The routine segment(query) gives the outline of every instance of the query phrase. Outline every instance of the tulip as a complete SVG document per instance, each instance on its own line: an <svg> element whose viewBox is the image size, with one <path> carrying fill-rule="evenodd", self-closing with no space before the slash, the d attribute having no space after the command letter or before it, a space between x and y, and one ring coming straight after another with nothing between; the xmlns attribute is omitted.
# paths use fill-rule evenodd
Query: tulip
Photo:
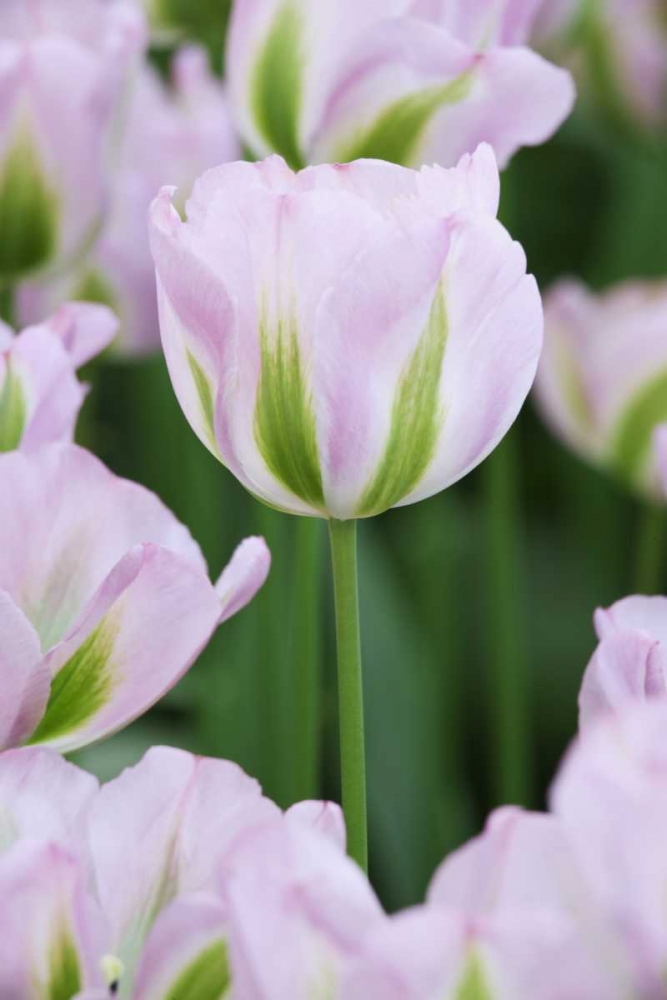
<svg viewBox="0 0 667 1000"><path fill-rule="evenodd" d="M599 643L586 669L579 696L579 731L587 731L602 715L619 713L647 700L667 698L667 598L634 596L618 601L608 609L596 611L594 621Z"/></svg>
<svg viewBox="0 0 667 1000"><path fill-rule="evenodd" d="M61 266L76 258L92 240L101 221L106 195L106 152L120 93L129 64L144 42L143 18L135 7L120 0L80 0L65 4L51 0L5 0L0 11L0 223L3 236L0 257L0 283L7 286L33 272Z"/></svg>
<svg viewBox="0 0 667 1000"><path fill-rule="evenodd" d="M667 342L663 336L667 315L667 283L632 281L596 295L580 283L568 279L555 286L545 298L545 346L536 382L538 407L551 427L566 444L595 464L613 472L634 489L654 497L659 495L653 448L653 430L667 415L664 387L667 381Z"/></svg>
<svg viewBox="0 0 667 1000"><path fill-rule="evenodd" d="M564 60L571 65L583 92L591 95L599 106L617 123L652 130L665 128L667 121L664 95L667 84L667 53L663 0L609 0L587 3L582 0L556 0L547 5L537 24L540 38L559 60Z"/></svg>
<svg viewBox="0 0 667 1000"><path fill-rule="evenodd" d="M310 162L348 161L371 156L412 166L434 161L449 167L483 140L491 143L502 166L519 147L543 143L569 114L575 97L570 74L553 66L525 47L536 11L537 3L472 4L469 12L459 3L428 0L371 0L363 4L325 0L315 4L297 0L237 0L233 9L226 60L234 109L246 143L258 157L277 151L295 168Z"/></svg>
<svg viewBox="0 0 667 1000"><path fill-rule="evenodd" d="M252 871L262 880L268 860L249 845L291 844L301 852L290 859L291 870L275 870L264 888L265 899L272 899L278 882L291 889L310 872L310 891L355 912L354 889L368 914L381 912L369 886L343 853L340 812L333 804L305 802L283 814L262 794L258 785L231 762L197 757L173 748L155 747L139 763L99 789L96 780L48 749L22 748L0 754L0 910L6 917L0 942L0 994L8 999L39 1000L44 996L69 998L79 993L88 1000L116 995L124 1000L165 1000L169 997L220 997L232 981L243 996L244 960L236 960L232 929L237 907L241 913L235 934L244 933L249 901L238 894L244 884L252 886ZM303 941L294 920L282 929L287 945L296 951ZM261 939L263 930L278 913L266 911L267 923L256 922L251 931ZM235 904L227 906L223 873L234 870L229 889ZM337 933L352 935L341 910ZM267 947L267 970L277 957L276 947Z"/></svg>
<svg viewBox="0 0 667 1000"><path fill-rule="evenodd" d="M105 307L81 304L70 304L61 307L56 314L42 324L28 328L14 337L11 328L4 326L0 333L0 453L19 448L28 451L55 442L72 440L76 420L85 395L85 388L76 378L75 370L104 348L115 335L118 322Z"/></svg>
<svg viewBox="0 0 667 1000"><path fill-rule="evenodd" d="M8 747L30 742L68 751L117 731L148 709L186 672L219 624L248 603L265 579L270 558L262 539L244 541L214 587L210 582L200 550L189 534L155 496L139 486L113 476L95 457L73 445L51 445L29 455L14 451L0 457L0 671L3 681L3 705L0 714L0 747Z"/></svg>
<svg viewBox="0 0 667 1000"><path fill-rule="evenodd" d="M109 217L94 248L79 265L54 279L24 284L19 293L19 312L25 322L34 322L67 299L98 300L112 307L120 319L120 332L113 349L123 356L141 356L160 346L154 271L145 220L152 198L165 180L178 185L185 199L198 175L208 168L238 157L241 153L229 118L224 87L209 71L204 51L192 47L179 50L173 61L171 86L167 87L153 68L144 65L135 79L114 175Z"/></svg>
<svg viewBox="0 0 667 1000"><path fill-rule="evenodd" d="M579 907L580 935L597 954L600 963L609 969L621 997L661 997L664 993L664 972L667 962L667 921L664 904L667 887L667 870L664 835L667 812L666 750L667 706L664 702L638 705L601 720L585 732L567 756L550 796L552 809L563 828L576 861L579 875L576 883L586 905Z"/></svg>
<svg viewBox="0 0 667 1000"><path fill-rule="evenodd" d="M151 209L151 238L157 273L161 334L171 378L185 414L205 445L257 498L286 512L331 519L339 645L343 778L348 800L347 825L353 857L365 858L363 746L354 520L430 496L461 478L495 447L515 419L533 380L541 343L541 304L534 280L526 275L525 255L497 221L498 174L491 148L483 147L452 170L428 169L417 172L376 161L311 168L295 175L278 156L259 164L237 163L211 170L196 183L184 222L173 206L171 189L163 190Z"/></svg>

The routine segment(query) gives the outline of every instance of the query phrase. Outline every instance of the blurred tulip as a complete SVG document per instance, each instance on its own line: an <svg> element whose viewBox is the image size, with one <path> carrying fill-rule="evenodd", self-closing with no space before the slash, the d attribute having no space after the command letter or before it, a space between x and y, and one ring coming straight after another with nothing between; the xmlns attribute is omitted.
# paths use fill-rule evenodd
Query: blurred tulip
<svg viewBox="0 0 667 1000"><path fill-rule="evenodd" d="M543 416L559 437L588 460L616 474L629 486L651 497L660 497L653 443L654 428L667 418L667 283L630 281L596 296L578 281L566 280L556 285L545 297L545 345L536 382L537 401Z"/></svg>
<svg viewBox="0 0 667 1000"><path fill-rule="evenodd" d="M587 730L602 715L620 712L649 699L667 699L667 598L634 596L619 601L606 610L598 609L594 618L599 644L588 665L583 679L579 699L579 723L581 731Z"/></svg>
<svg viewBox="0 0 667 1000"><path fill-rule="evenodd" d="M245 1000L282 1000L286 997L311 997L324 996L343 999L349 995L343 987L346 966L360 950L365 936L386 919L367 879L355 863L346 857L339 843L305 823L276 820L248 830L224 861L220 871L220 891L228 921L229 956L234 972L234 993Z"/></svg>
<svg viewBox="0 0 667 1000"><path fill-rule="evenodd" d="M245 540L215 586L210 584L202 554L190 535L154 495L137 485L115 477L92 455L72 445L51 445L27 456L17 451L0 457L0 674L3 686L0 746L7 747L29 742L70 750L113 733L147 710L185 673L219 624L246 604L265 580L270 558L262 539Z"/></svg>
<svg viewBox="0 0 667 1000"><path fill-rule="evenodd" d="M23 285L19 298L20 315L27 322L34 322L66 299L99 300L112 307L120 318L120 331L113 350L125 356L141 355L159 348L159 333L154 268L149 247L146 217L152 199L165 181L179 186L183 205L195 180L205 169L238 157L241 153L228 115L224 86L209 72L205 53L197 48L181 49L174 57L171 86L165 85L155 71L146 65L137 73L119 153L119 161L112 183L110 214L96 245L80 265L54 280Z"/></svg>
<svg viewBox="0 0 667 1000"><path fill-rule="evenodd" d="M279 955L262 934L271 927L295 955L305 940L295 916L270 906L280 885L289 894L302 878L305 901L309 892L344 906L350 916L361 908L375 918L381 911L361 873L345 857L340 841L341 811L331 803L304 802L283 815L239 767L227 761L200 758L173 748L155 747L139 763L99 789L96 780L48 749L24 748L0 754L0 908L2 924L0 990L3 1000L41 1000L45 996L68 1000L76 994L89 1000L115 995L124 1000L221 997L233 979L240 996L256 995L240 992L247 966L244 955L237 959L230 925L237 920L236 933L267 947L267 971ZM244 924L259 887L266 902L265 923ZM252 845L293 845L295 853L258 854ZM327 916L339 935L353 935L340 913ZM270 860L288 862L288 868L272 868L268 881L264 878ZM228 907L225 887L217 886L222 872L230 872ZM311 940L324 929L312 926ZM288 916L282 927L272 921Z"/></svg>
<svg viewBox="0 0 667 1000"><path fill-rule="evenodd" d="M622 1000L613 981L589 953L566 901L577 874L565 835L555 817L505 807L491 815L484 833L447 858L432 880L426 906L413 908L371 929L363 944L361 957L352 968L344 995L346 1000L463 1000L480 997L486 1000L564 1000Z"/></svg>
<svg viewBox="0 0 667 1000"><path fill-rule="evenodd" d="M183 410L203 442L253 494L271 505L293 513L342 519L365 517L430 496L461 478L487 456L513 423L532 382L541 345L542 316L539 296L522 251L497 221L498 175L491 148L482 147L452 170L424 169L419 173L377 161L311 168L295 175L278 156L256 165L237 163L208 172L196 183L185 223L171 204L172 191L166 188L151 208L151 238L157 273L162 338L171 377Z"/></svg>
<svg viewBox="0 0 667 1000"><path fill-rule="evenodd" d="M228 40L227 63L232 101L245 142L258 157L278 151L295 169L309 162L344 161L372 157L412 166L433 162L449 167L483 140L491 143L502 166L519 147L543 143L570 113L575 96L569 73L553 66L524 46L538 6L538 1L508 0L500 5L477 1L466 6L450 0L370 0L364 4L327 0L314 4L301 0L236 0Z"/></svg>
<svg viewBox="0 0 667 1000"><path fill-rule="evenodd" d="M667 29L665 25L664 0L554 0L553 4L546 5L537 26L539 39L555 58L570 65L582 92L592 96L598 105L618 124L639 126L651 129L664 129L667 125L667 104L664 97L667 84Z"/></svg>
<svg viewBox="0 0 667 1000"><path fill-rule="evenodd" d="M552 810L561 824L575 858L579 874L576 884L584 902L578 909L581 939L597 952L600 964L608 969L621 997L659 998L665 995L664 970L667 965L667 919L664 902L667 891L667 858L664 835L667 818L667 703L656 702L627 709L590 727L569 752L551 793Z"/></svg>
<svg viewBox="0 0 667 1000"><path fill-rule="evenodd" d="M84 304L69 304L61 307L55 315L40 325L27 328L15 336L7 326L0 330L0 453L17 449L28 451L53 442L72 440L76 420L87 389L76 379L75 369L105 348L115 335L118 324L112 313L104 307Z"/></svg>
<svg viewBox="0 0 667 1000"><path fill-rule="evenodd" d="M119 0L75 0L65 3L54 0L5 0L0 7L0 229L3 235L0 251L0 283L11 285L28 274L71 264L93 240L101 222L107 194L107 165L108 141L129 62L144 44L144 21L136 6Z"/></svg>

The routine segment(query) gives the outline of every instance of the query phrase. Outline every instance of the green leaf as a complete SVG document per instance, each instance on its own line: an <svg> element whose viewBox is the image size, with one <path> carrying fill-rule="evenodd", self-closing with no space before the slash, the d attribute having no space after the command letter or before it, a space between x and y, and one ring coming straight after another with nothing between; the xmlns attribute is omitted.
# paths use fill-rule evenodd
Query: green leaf
<svg viewBox="0 0 667 1000"><path fill-rule="evenodd" d="M113 687L113 678L110 668L110 661L116 635L116 627L107 615L91 633L71 658L54 677L45 714L29 742L33 744L45 743L64 736L88 722L109 700Z"/></svg>
<svg viewBox="0 0 667 1000"><path fill-rule="evenodd" d="M460 985L456 994L456 1000L493 1000L492 995L489 989L483 972L481 963L477 955L473 953L469 959Z"/></svg>
<svg viewBox="0 0 667 1000"><path fill-rule="evenodd" d="M198 956L181 974L166 994L164 1000L222 1000L231 983L227 949L223 941L215 941Z"/></svg>
<svg viewBox="0 0 667 1000"><path fill-rule="evenodd" d="M27 132L20 131L4 157L0 179L0 275L13 281L18 277L40 268L50 261L56 251L59 229L58 198L51 189L43 172L38 153Z"/></svg>
<svg viewBox="0 0 667 1000"><path fill-rule="evenodd" d="M299 122L302 99L301 19L298 10L291 2L287 2L280 9L274 21L255 68L251 85L251 105L256 122L263 137L272 149L283 156L292 168L298 169L304 165L299 142Z"/></svg>
<svg viewBox="0 0 667 1000"><path fill-rule="evenodd" d="M611 452L611 460L612 468L620 478L630 486L635 488L642 485L641 479L651 453L653 433L657 425L667 421L667 371L663 371L645 385L635 396L625 410L614 431Z"/></svg>
<svg viewBox="0 0 667 1000"><path fill-rule="evenodd" d="M424 333L402 375L393 406L390 432L383 457L359 504L357 514L362 517L378 514L394 506L417 486L433 458L444 417L439 402L439 390L448 332L448 325L443 286L439 283Z"/></svg>
<svg viewBox="0 0 667 1000"><path fill-rule="evenodd" d="M5 378L0 391L0 452L12 451L17 448L20 444L25 427L27 414L26 400L21 382L14 369L11 357L7 356Z"/></svg>
<svg viewBox="0 0 667 1000"><path fill-rule="evenodd" d="M432 86L399 99L385 109L365 133L356 137L336 157L341 163L363 158L376 158L402 165L410 165L417 159L418 148L426 128L434 116L444 105L458 103L468 95L471 85L471 74L466 72L447 84Z"/></svg>
<svg viewBox="0 0 667 1000"><path fill-rule="evenodd" d="M271 339L265 320L261 324L260 334L261 348L261 369L255 413L255 437L260 451L270 471L294 495L316 508L324 508L324 495L317 443L315 416L302 362L295 317L291 316L287 321L279 320L276 336Z"/></svg>
<svg viewBox="0 0 667 1000"><path fill-rule="evenodd" d="M48 982L44 996L44 1000L70 1000L80 992L83 986L78 956L75 945L67 928L64 929L52 946L49 965Z"/></svg>

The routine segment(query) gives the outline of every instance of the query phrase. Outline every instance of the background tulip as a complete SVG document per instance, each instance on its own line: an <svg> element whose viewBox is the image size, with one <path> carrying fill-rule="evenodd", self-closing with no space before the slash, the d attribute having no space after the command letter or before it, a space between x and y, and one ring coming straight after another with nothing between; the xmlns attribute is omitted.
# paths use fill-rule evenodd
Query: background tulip
<svg viewBox="0 0 667 1000"><path fill-rule="evenodd" d="M60 308L56 314L43 323L26 329L16 336L6 326L0 335L0 452L20 449L28 451L52 442L72 440L76 420L87 390L76 378L75 370L106 347L116 334L118 324L112 313L104 307L84 304L69 304Z"/></svg>
<svg viewBox="0 0 667 1000"><path fill-rule="evenodd" d="M240 149L229 118L224 88L209 70L204 50L183 47L174 57L170 84L165 83L154 69L145 64L135 75L114 171L111 176L110 214L91 252L76 266L54 280L28 283L21 287L18 306L21 317L30 323L40 318L55 305L67 299L100 300L111 306L120 318L120 331L113 350L125 356L138 356L157 349L159 340L154 268L149 249L146 216L151 201L165 180L178 186L184 202L196 178L207 168L238 157Z"/></svg>
<svg viewBox="0 0 667 1000"><path fill-rule="evenodd" d="M28 456L16 452L0 457L0 547L4 555L0 563L0 661L5 689L12 694L1 715L0 745L11 746L30 741L70 750L116 731L147 709L184 674L220 622L245 605L265 580L270 559L262 539L248 539L240 546L215 588L209 581L202 555L186 529L147 490L114 476L90 454L74 446L53 445Z"/></svg>
<svg viewBox="0 0 667 1000"><path fill-rule="evenodd" d="M237 0L233 10L227 53L232 98L244 139L257 157L278 151L294 168L308 163L376 157L407 165L436 162L449 167L483 140L492 144L501 165L521 146L542 143L570 112L575 95L569 75L524 47L538 4L472 5L465 13L460 4L410 0L356 4L289 2L282 0Z"/></svg>
<svg viewBox="0 0 667 1000"><path fill-rule="evenodd" d="M126 68L143 43L144 23L137 7L120 1L84 0L64 4L49 0L6 0L0 13L0 226L3 236L0 258L0 282L11 285L26 274L73 261L93 240L102 217L107 193L106 153Z"/></svg>

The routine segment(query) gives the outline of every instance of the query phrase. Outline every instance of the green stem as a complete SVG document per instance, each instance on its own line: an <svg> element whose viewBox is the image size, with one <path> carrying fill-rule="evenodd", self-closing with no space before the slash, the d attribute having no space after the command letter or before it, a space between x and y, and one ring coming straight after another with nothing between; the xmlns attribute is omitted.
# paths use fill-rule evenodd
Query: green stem
<svg viewBox="0 0 667 1000"><path fill-rule="evenodd" d="M635 592L639 594L654 594L660 591L662 574L666 523L664 511L658 506L651 504L646 504L641 515L636 552L635 585Z"/></svg>
<svg viewBox="0 0 667 1000"><path fill-rule="evenodd" d="M0 319L11 326L15 326L15 304L14 287L10 285L0 287Z"/></svg>
<svg viewBox="0 0 667 1000"><path fill-rule="evenodd" d="M497 778L497 795L500 802L527 805L531 802L531 770L532 752L529 715L528 674L525 644L525 611L522 598L521 547L522 542L518 493L518 444L515 431L508 436L484 465L486 516L487 573L489 584L489 608L488 637L492 668L492 675L489 687L494 718L494 736L493 755Z"/></svg>
<svg viewBox="0 0 667 1000"><path fill-rule="evenodd" d="M335 599L339 703L339 718L342 796L347 829L349 855L367 872L368 866L366 799L366 780L363 697L357 569L356 520L340 521L331 519L329 523Z"/></svg>
<svg viewBox="0 0 667 1000"><path fill-rule="evenodd" d="M295 710L295 727L292 801L318 798L321 757L321 697L322 568L324 550L321 523L319 519L300 517L295 519L294 565L297 573L294 583L294 646L293 657L295 680L293 691Z"/></svg>

